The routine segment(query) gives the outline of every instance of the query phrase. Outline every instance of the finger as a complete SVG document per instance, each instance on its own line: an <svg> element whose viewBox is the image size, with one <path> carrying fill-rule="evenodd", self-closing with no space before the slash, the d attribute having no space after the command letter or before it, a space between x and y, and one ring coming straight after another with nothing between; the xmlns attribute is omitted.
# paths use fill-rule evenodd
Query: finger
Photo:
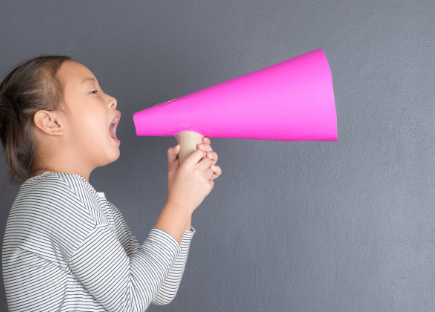
<svg viewBox="0 0 435 312"><path fill-rule="evenodd" d="M206 156L211 160L213 161L214 159L213 160L214 155L213 152L207 152Z"/></svg>
<svg viewBox="0 0 435 312"><path fill-rule="evenodd" d="M177 155L180 149L180 145L178 143L176 146L172 147L169 148L167 152L168 156L168 172L171 170L172 166L174 163L175 161L178 165L178 157Z"/></svg>
<svg viewBox="0 0 435 312"><path fill-rule="evenodd" d="M218 157L217 153L215 152L208 152L207 150L207 154L206 156L213 161L212 163L213 165L216 164Z"/></svg>
<svg viewBox="0 0 435 312"><path fill-rule="evenodd" d="M209 137L205 137L204 135L203 140L203 142L210 145L211 144L210 139Z"/></svg>
<svg viewBox="0 0 435 312"><path fill-rule="evenodd" d="M168 173L172 171L177 171L180 165L179 163L179 159L177 158L172 164L172 165Z"/></svg>
<svg viewBox="0 0 435 312"><path fill-rule="evenodd" d="M214 157L218 156L217 155L216 153L213 153L213 150L209 144L201 143L199 144L197 144L197 149L199 149L203 150L207 152L207 154L206 156L211 159L214 160L214 164L216 163L217 159L215 161Z"/></svg>
<svg viewBox="0 0 435 312"><path fill-rule="evenodd" d="M209 158L213 160L212 164L215 165L218 159L218 156L216 152L212 152L212 154L210 158L209 155L207 155ZM207 154L211 153L209 152L207 152Z"/></svg>
<svg viewBox="0 0 435 312"><path fill-rule="evenodd" d="M214 186L214 181L211 179L210 178L209 183L211 187L212 190Z"/></svg>
<svg viewBox="0 0 435 312"><path fill-rule="evenodd" d="M204 159L208 159L206 156L206 152L198 149L193 152L184 160L183 164L186 163L187 165L190 164L196 164L201 161L200 160Z"/></svg>
<svg viewBox="0 0 435 312"><path fill-rule="evenodd" d="M209 167L210 169L211 163L212 165L212 160L207 157L203 156L205 157L199 161L200 168L202 171L206 171Z"/></svg>
<svg viewBox="0 0 435 312"><path fill-rule="evenodd" d="M210 169L212 169L214 173L212 177L212 179L215 179L221 175L222 171L220 167L218 166L212 166L212 168Z"/></svg>
<svg viewBox="0 0 435 312"><path fill-rule="evenodd" d="M200 143L198 144L197 145L197 149L199 149L203 150L207 152L208 151L213 151L213 150L209 144L204 143Z"/></svg>
<svg viewBox="0 0 435 312"><path fill-rule="evenodd" d="M210 169L207 169L205 173L207 174L205 175L209 178L207 179L213 179L213 175L214 175L213 169L209 168Z"/></svg>

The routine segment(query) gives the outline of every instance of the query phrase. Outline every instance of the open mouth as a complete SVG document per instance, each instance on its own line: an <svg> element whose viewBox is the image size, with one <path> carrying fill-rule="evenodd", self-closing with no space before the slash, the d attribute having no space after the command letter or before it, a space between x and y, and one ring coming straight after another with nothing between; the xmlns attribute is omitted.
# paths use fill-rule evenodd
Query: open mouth
<svg viewBox="0 0 435 312"><path fill-rule="evenodd" d="M121 115L119 112L115 117L111 124L110 123L109 130L110 136L116 141L119 143L120 141L117 139L116 134L116 129L120 119Z"/></svg>

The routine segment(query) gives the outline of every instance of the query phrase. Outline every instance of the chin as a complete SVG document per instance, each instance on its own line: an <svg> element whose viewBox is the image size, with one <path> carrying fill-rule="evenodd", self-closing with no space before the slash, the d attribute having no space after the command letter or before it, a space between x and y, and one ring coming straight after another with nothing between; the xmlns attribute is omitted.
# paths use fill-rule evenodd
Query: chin
<svg viewBox="0 0 435 312"><path fill-rule="evenodd" d="M120 156L120 152L119 147L117 151L115 154L114 158L112 162L117 160Z"/></svg>
<svg viewBox="0 0 435 312"><path fill-rule="evenodd" d="M113 162L117 160L120 156L120 151L119 146L118 148L114 147L113 147L110 149L111 150L107 152L108 164Z"/></svg>

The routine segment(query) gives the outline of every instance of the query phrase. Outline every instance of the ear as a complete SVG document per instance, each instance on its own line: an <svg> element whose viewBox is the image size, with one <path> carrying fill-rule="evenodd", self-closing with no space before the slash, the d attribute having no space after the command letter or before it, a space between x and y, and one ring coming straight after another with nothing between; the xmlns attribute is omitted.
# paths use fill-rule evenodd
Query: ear
<svg viewBox="0 0 435 312"><path fill-rule="evenodd" d="M64 127L62 126L59 118L57 112L50 111L44 110L40 110L34 114L34 123L36 127L47 134L52 135L63 135L64 133Z"/></svg>

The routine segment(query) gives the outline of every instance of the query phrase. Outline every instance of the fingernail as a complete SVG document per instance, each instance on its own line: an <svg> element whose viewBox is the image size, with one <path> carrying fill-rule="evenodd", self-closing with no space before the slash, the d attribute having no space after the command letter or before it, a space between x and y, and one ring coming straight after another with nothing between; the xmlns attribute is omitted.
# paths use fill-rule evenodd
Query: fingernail
<svg viewBox="0 0 435 312"><path fill-rule="evenodd" d="M197 146L201 149L205 148L204 147L204 145L203 144L199 144L199 146Z"/></svg>

